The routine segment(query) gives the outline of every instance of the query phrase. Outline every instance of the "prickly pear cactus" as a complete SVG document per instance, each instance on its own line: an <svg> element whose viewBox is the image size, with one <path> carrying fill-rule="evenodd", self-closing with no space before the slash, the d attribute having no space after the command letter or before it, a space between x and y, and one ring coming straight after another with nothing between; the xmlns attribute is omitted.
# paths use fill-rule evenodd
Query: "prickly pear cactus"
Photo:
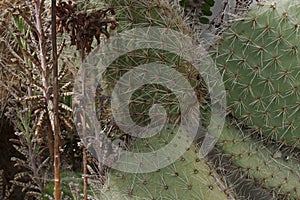
<svg viewBox="0 0 300 200"><path fill-rule="evenodd" d="M103 195L104 199L170 199L174 200L189 199L217 199L221 200L234 198L231 193L215 171L216 170L210 168L205 158L200 158L194 145L191 145L181 157L172 164L166 167L150 173L127 173L116 171L112 171L107 182L106 190ZM152 152L164 146L177 134L177 130L167 127L166 129L153 137L136 141L135 145L131 150L134 152ZM182 138L182 143L185 142L186 133L182 132L178 136ZM146 164L146 160L143 164Z"/></svg>
<svg viewBox="0 0 300 200"><path fill-rule="evenodd" d="M299 199L300 168L299 163L299 109L299 56L298 52L299 44L300 4L292 0L273 3L260 3L245 16L226 30L217 44L211 50L214 59L224 78L224 83L227 91L228 109L230 117L215 148L221 151L221 155L211 155L212 158L222 160L221 165L212 165L203 158L196 158L194 143L181 158L171 165L154 172L145 174L134 174L124 173L112 170L107 181L103 195L108 199L240 199ZM119 24L118 31L122 31L137 27L157 26L170 28L190 34L182 19L165 1L138 1L124 0L118 1L106 0L116 10L116 19ZM207 92L200 79L194 78L199 75L193 71L191 65L182 61L175 55L166 52L150 49L136 51L122 57L112 64L105 75L107 87L103 87L105 92L110 93L116 81L127 71L139 65L151 62L158 62L166 64L178 63L173 67L187 77L198 93L200 102ZM179 114L176 99L166 90L156 85L151 85L136 91L133 96L130 107L133 119L140 125L147 124L149 108L156 103L168 108L169 114L177 115L170 122L175 122ZM133 151L141 152L156 149L170 140L163 137L170 135L171 131L167 130L150 139L138 139L129 149ZM235 185L237 179L250 182L249 189L255 184L254 192L245 194L239 190L240 186ZM224 166L231 166L238 171L228 173L239 175L234 181L219 171L226 170ZM224 184L223 178L227 178L229 185ZM232 123L233 119L237 119L238 123Z"/></svg>
<svg viewBox="0 0 300 200"><path fill-rule="evenodd" d="M227 93L228 109L230 115L238 121L229 127L225 128L219 140L217 145L229 158L226 164L236 165L244 176L253 181L252 183L266 189L278 199L300 199L299 184L300 180L299 173L299 149L300 145L299 122L300 113L299 108L299 54L298 50L299 44L300 5L298 1L287 0L285 1L268 1L264 3L260 3L242 18L225 31L218 43L212 50L215 61L223 76Z"/></svg>
<svg viewBox="0 0 300 200"><path fill-rule="evenodd" d="M299 162L295 157L289 157L291 155L287 152L280 152L276 147L258 140L249 134L249 131L238 129L235 126L227 124L227 126L225 127L217 145L226 155L229 155L229 163L232 165L238 166L238 168L247 178L251 179L254 185L258 185L277 195L278 198L289 199L299 199L300 195L300 188L299 181L300 183L299 171L300 167ZM289 160L285 159L289 158Z"/></svg>
<svg viewBox="0 0 300 200"><path fill-rule="evenodd" d="M120 172L116 170L111 170L102 196L107 199L216 199L234 199L229 189L214 170L208 164L204 158L197 157L195 145L193 144L184 155L172 164L163 168L156 172L146 173L139 173L133 174ZM164 1L155 0L153 1L143 1L124 0L118 1L108 0L109 5L114 8L116 20L118 21L117 32L120 32L136 28L155 26L172 29L186 34L190 34L181 16L172 9L171 5ZM123 56L111 64L104 76L103 93L110 93L118 79L128 71L139 65L154 62L172 66L191 82L192 87L197 88L199 101L201 98L201 93L203 89L198 78L198 73L190 64L183 60L177 55L160 50L152 49L142 49ZM172 91L160 85L151 84L140 88L133 93L129 107L132 118L138 125L144 125L148 123L149 108L154 104L161 104L167 111L169 119L168 123L177 123L180 116L179 103ZM148 151L164 146L170 141L172 134L169 130L164 130L161 134L155 135L155 137L147 139L135 139L134 146L130 146L127 150L139 152ZM183 138L181 142L186 142Z"/></svg>
<svg viewBox="0 0 300 200"><path fill-rule="evenodd" d="M253 129L260 134L273 140L292 147L300 148L300 128L299 85L300 87L299 60L300 56L299 51L300 5L298 1L288 0L271 3L260 4L239 21L231 26L225 33L215 49L216 62L224 77L225 86L228 92L228 110L245 125Z"/></svg>
<svg viewBox="0 0 300 200"><path fill-rule="evenodd" d="M130 0L122 0L118 1L110 0L106 0L106 2L110 7L114 8L115 14L115 18L118 23L116 30L117 33L127 31L135 28L150 27L154 27L169 28L184 34L191 35L188 28L180 14L176 12L168 2L159 0L149 1L144 0L140 1ZM102 85L102 93L109 96L118 80L126 73L135 67L145 64L153 63L166 65L172 67L181 73L185 78L189 80L193 88L196 88L198 92L197 96L200 102L201 101L204 88L199 80L199 74L195 68L192 65L175 54L161 50L153 49L141 49L126 54L120 57L109 66L104 75L105 82ZM180 111L176 97L168 88L155 84L151 84L144 86L134 92L129 107L134 123L145 126L149 121L149 110L153 104L160 104L165 108L168 114L170 122L178 121L178 117L180 116Z"/></svg>

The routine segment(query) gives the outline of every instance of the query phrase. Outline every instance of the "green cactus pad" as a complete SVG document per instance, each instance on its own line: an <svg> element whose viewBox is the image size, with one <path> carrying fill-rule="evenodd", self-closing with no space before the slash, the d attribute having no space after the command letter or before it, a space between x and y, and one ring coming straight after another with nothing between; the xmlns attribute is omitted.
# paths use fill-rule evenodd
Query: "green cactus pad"
<svg viewBox="0 0 300 200"><path fill-rule="evenodd" d="M233 126L228 125L228 126L224 128L223 133L219 139L217 145L225 154L229 156L231 162L242 170L249 178L253 179L255 183L274 192L278 195L290 199L300 199L300 166L297 158L284 153L282 153L275 149L269 146L265 146L262 141L258 141L254 139L248 134L247 134ZM289 155L290 159L286 159Z"/></svg>
<svg viewBox="0 0 300 200"><path fill-rule="evenodd" d="M117 33L130 30L134 28L151 27L151 26L171 29L187 35L192 35L188 27L179 13L166 1L154 0L155 1L141 0L105 0L106 3L115 10L115 17L118 23L116 30ZM118 58L108 67L103 76L104 80L101 86L104 94L110 96L117 82L124 74L141 65L150 63L161 64L168 66L177 70L184 78L188 80L192 87L195 91L199 102L204 101L204 97L203 96L205 88L201 82L198 71L194 68L192 64L182 59L180 56L173 53L158 49L140 49L128 53ZM139 125L144 126L148 124L150 120L149 115L149 109L155 104L162 105L166 110L169 122L170 123L178 122L180 115L180 109L178 100L174 94L166 87L156 84L148 84L135 91L130 101L129 108L133 121Z"/></svg>
<svg viewBox="0 0 300 200"><path fill-rule="evenodd" d="M194 145L191 145L181 157L172 164L166 167L151 173L126 173L114 170L110 173L107 181L106 190L103 194L104 199L157 199L155 200L164 199L180 200L183 199L217 199L222 200L232 198L232 195L226 186L221 180L214 170L210 168L207 162L204 158L199 158ZM140 152L149 152L161 148L167 144L175 136L172 134L177 134L178 131L167 128L158 134L150 138L137 140L131 151ZM184 134L183 132L182 138L182 142L185 143ZM174 151L176 151L176 147L174 147Z"/></svg>
<svg viewBox="0 0 300 200"><path fill-rule="evenodd" d="M291 0L277 1L274 3L260 4L226 31L214 51L215 60L224 77L225 86L228 92L228 99L229 111L246 125L256 130L257 132L289 146L300 147L300 93L299 89L300 83L300 55L298 50L300 46L300 2Z"/></svg>

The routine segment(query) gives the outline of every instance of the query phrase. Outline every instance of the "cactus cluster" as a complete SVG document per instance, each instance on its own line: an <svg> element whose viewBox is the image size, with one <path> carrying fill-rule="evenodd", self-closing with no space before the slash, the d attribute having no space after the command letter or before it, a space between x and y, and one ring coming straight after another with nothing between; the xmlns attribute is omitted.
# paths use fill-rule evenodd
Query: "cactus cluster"
<svg viewBox="0 0 300 200"><path fill-rule="evenodd" d="M216 44L211 47L210 53L222 75L227 94L228 108L228 117L225 126L213 152L206 158L197 157L196 145L192 144L182 157L171 165L161 169L157 172L132 174L111 170L102 195L108 199L284 199L300 199L300 180L299 149L300 145L299 124L299 53L300 3L293 0L271 2L259 3L248 13L226 30ZM137 27L157 26L166 27L192 35L189 31L180 15L174 11L166 1L143 1L123 0L119 1L107 0L116 12L116 19L119 24L116 31L122 31ZM115 83L125 72L139 65L151 62L158 62L166 64L179 63L174 68L182 73L190 81L198 95L200 102L204 104L207 90L195 70L191 74L196 74L197 78L190 76L192 66L171 53L152 49L136 51L121 57L111 65L105 75L105 86L103 91L110 93ZM157 85L150 85L136 91L132 100L131 108L132 116L138 124L143 125L147 124L149 107L157 103L169 108L169 114L180 115L175 97L167 89ZM136 139L133 145L128 147L132 151L143 152L159 148L171 139L172 130L165 129L155 136L147 139ZM245 193L236 183L240 179L250 182L249 188L254 188L254 192ZM228 165L236 170L228 174L222 173ZM204 115L204 122L209 120L209 115ZM232 179L234 173L240 174Z"/></svg>

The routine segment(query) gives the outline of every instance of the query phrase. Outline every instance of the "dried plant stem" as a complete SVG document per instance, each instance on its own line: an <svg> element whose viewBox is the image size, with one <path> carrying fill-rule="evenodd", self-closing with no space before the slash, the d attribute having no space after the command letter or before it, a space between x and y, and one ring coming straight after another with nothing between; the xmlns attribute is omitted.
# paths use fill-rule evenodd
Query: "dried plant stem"
<svg viewBox="0 0 300 200"><path fill-rule="evenodd" d="M54 158L54 151L53 132L51 128L52 126L50 118L51 114L50 113L52 105L52 102L50 102L49 85L49 72L47 68L46 53L45 45L46 43L43 25L42 24L41 8L43 7L43 0L34 0L35 10L36 24L37 32L39 43L39 53L40 63L42 71L42 76L43 91L43 95L45 99L45 108L47 112L48 118L47 116L49 128L47 129L48 145L50 156L53 161Z"/></svg>
<svg viewBox="0 0 300 200"><path fill-rule="evenodd" d="M58 110L59 104L59 97L58 76L58 59L57 50L56 29L56 0L52 0L51 11L52 19L52 31L51 29L52 35L52 43L53 65L53 113L54 119L52 123L53 127L52 127L54 134L54 178L55 182L54 191L55 198L56 200L60 200L61 198L61 188L60 167L60 156L59 145L60 141L59 126L59 108Z"/></svg>
<svg viewBox="0 0 300 200"><path fill-rule="evenodd" d="M82 82L80 86L82 87L81 94L82 98L77 102L73 101L73 106L80 104L81 109L76 112L79 117L81 126L80 127L82 130L82 139L85 140L87 139L87 117L84 108L86 102L83 102L86 94L85 78L86 68L85 70L84 60L87 53L91 52L94 38L96 38L98 44L100 44L100 36L104 35L108 38L109 36L108 27L112 30L116 28L117 23L112 19L108 18L108 13L115 15L114 9L110 8L103 10L97 10L88 14L79 10L76 3L72 1L65 2L59 1L57 8L57 13L58 19L57 23L58 29L60 33L66 32L70 34L71 38L71 45L76 45L76 49L80 52L82 64L81 71L81 78ZM84 200L88 200L88 182L87 151L86 147L83 147L83 168L84 196ZM101 169L101 177L103 174L103 169ZM102 168L101 164L98 166Z"/></svg>
<svg viewBox="0 0 300 200"><path fill-rule="evenodd" d="M46 55L45 44L45 38L44 31L42 23L41 10L42 5L40 0L35 0L35 8L36 22L37 32L39 40L39 50L41 65L42 71L43 69L42 76L42 80L44 88L44 89L43 93L46 98L46 102L48 102L50 100L50 96L47 91L47 90L49 86L49 73L47 69Z"/></svg>
<svg viewBox="0 0 300 200"><path fill-rule="evenodd" d="M84 196L84 200L88 200L88 182L87 171L88 173L87 164L87 151L85 147L83 147L83 173L84 185L83 192ZM84 50L81 50L82 69L82 95L84 96L86 95L85 88L85 66L84 64L85 54ZM82 126L82 131L83 137L85 140L87 136L86 131L86 117L84 109L82 112L81 118Z"/></svg>

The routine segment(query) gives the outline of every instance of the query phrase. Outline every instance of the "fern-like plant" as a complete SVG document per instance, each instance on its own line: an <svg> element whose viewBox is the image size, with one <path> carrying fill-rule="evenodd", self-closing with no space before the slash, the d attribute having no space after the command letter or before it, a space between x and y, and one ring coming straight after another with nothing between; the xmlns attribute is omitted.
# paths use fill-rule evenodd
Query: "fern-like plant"
<svg viewBox="0 0 300 200"><path fill-rule="evenodd" d="M22 187L22 191L26 194L26 199L30 199L30 197L35 197L36 199L40 199L42 195L41 194L47 182L48 177L47 176L50 167L49 162L49 156L47 155L46 148L42 143L42 141L34 136L34 128L31 122L32 118L31 111L28 109L21 111L19 111L18 116L17 128L18 132L15 133L19 136L19 139L10 139L14 144L14 146L23 157L12 157L11 159L15 162L14 167L22 169L17 173L12 181L13 185Z"/></svg>

